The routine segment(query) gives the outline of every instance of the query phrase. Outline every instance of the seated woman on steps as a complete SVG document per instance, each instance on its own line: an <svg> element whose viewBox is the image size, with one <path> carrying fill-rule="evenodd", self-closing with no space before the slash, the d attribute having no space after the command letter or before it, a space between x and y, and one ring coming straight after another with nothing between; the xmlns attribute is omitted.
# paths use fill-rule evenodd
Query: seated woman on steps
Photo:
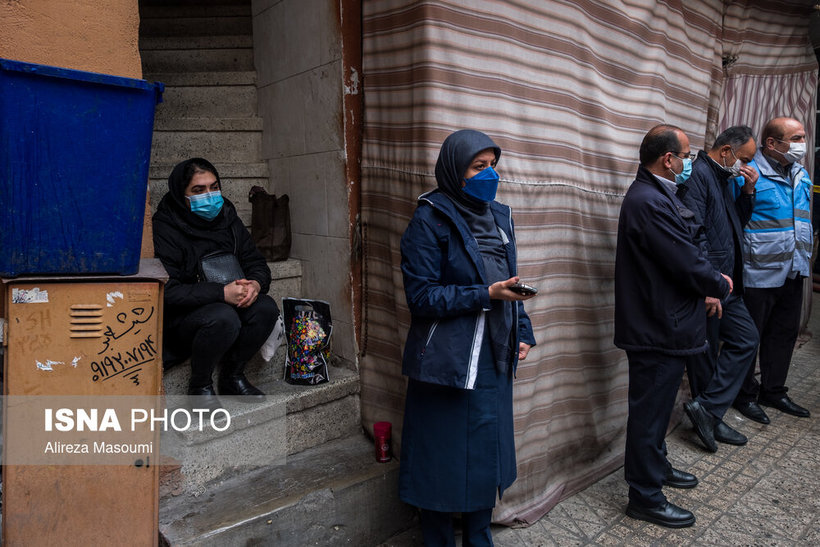
<svg viewBox="0 0 820 547"><path fill-rule="evenodd" d="M214 408L221 406L213 386L212 373L221 362L218 385L219 395L241 395L240 401L262 400L265 394L248 382L244 374L245 364L261 347L273 329L279 310L274 300L266 294L271 283L271 273L265 259L255 246L248 231L239 218L233 204L221 196L221 184L216 168L204 158L191 158L176 165L168 178L168 191L161 201L153 218L153 239L156 256L160 259L169 275L164 298L164 358L167 365L190 357L192 372L187 395L197 397L195 406Z"/></svg>

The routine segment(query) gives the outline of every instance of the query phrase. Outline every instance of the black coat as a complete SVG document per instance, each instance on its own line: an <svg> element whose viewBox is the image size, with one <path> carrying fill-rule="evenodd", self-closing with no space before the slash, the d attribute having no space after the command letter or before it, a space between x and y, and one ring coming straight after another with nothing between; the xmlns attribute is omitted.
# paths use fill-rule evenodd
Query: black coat
<svg viewBox="0 0 820 547"><path fill-rule="evenodd" d="M695 218L705 229L707 257L714 267L732 278L734 283L733 294L743 294L743 259L742 254L743 226L749 221L754 203L752 194L741 193L735 198L735 178L725 171L702 150L693 166L691 178L684 184L687 191L678 194L684 204L695 213Z"/></svg>
<svg viewBox="0 0 820 547"><path fill-rule="evenodd" d="M271 273L265 258L257 249L247 229L239 218L232 203L226 199L219 215L211 223L192 221L191 216L180 212L169 194L165 194L153 218L153 238L155 254L162 262L169 275L169 280L165 287L164 308L166 328L173 328L178 320L193 309L215 302L224 302L224 288L220 283L198 282L199 258L214 251L231 251L237 256L247 279L258 281L261 295L267 293L270 287Z"/></svg>
<svg viewBox="0 0 820 547"><path fill-rule="evenodd" d="M615 345L629 351L653 351L677 355L698 353L707 349L705 296L723 298L729 295L729 284L711 265L696 242L700 228L693 215L673 193L645 168L639 167L635 180L628 190L622 204L618 228L615 274Z"/></svg>

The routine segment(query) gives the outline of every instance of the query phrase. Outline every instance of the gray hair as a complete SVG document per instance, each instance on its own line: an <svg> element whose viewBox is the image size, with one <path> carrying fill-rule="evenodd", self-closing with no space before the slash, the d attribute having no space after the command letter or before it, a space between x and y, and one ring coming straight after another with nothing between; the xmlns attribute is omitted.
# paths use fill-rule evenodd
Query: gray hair
<svg viewBox="0 0 820 547"><path fill-rule="evenodd" d="M753 130L749 127L744 125L730 127L722 132L716 139L712 149L713 150L720 148L728 144L734 150L746 144L749 140L754 138Z"/></svg>

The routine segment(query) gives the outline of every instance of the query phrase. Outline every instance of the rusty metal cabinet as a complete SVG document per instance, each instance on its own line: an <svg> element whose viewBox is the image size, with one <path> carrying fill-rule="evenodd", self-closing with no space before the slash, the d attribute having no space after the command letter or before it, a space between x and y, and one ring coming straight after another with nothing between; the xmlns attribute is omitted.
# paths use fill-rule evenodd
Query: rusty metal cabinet
<svg viewBox="0 0 820 547"><path fill-rule="evenodd" d="M165 271L155 259L143 259L138 273L130 276L74 276L5 279L5 344L3 426L3 538L5 545L83 545L156 545L158 520L159 434L143 424L132 426L127 408L158 409L162 375L162 308Z"/></svg>

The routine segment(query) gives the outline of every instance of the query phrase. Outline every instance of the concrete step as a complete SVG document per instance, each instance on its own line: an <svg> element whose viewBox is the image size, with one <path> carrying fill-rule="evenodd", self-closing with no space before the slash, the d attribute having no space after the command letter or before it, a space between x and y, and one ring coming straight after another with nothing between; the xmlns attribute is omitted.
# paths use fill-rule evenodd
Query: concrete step
<svg viewBox="0 0 820 547"><path fill-rule="evenodd" d="M218 163L258 162L261 156L261 133L257 131L221 131L217 132L201 131L153 131L151 162L169 163L169 162L192 157L206 157L209 161Z"/></svg>
<svg viewBox="0 0 820 547"><path fill-rule="evenodd" d="M163 94L163 102L157 105L155 119L180 118L240 118L255 117L257 113L257 90L255 84L243 85L211 85L171 86L166 84Z"/></svg>
<svg viewBox="0 0 820 547"><path fill-rule="evenodd" d="M373 443L360 431L291 456L272 465L209 484L202 494L162 498L160 505L159 527L162 540L173 546L275 545L279 547L314 545L341 545L374 546L416 523L415 510L399 501L397 490L398 464L394 461L383 464L375 462Z"/></svg>
<svg viewBox="0 0 820 547"><path fill-rule="evenodd" d="M316 386L299 386L288 384L281 378L283 369L279 369L279 377L255 383L266 393L265 401L245 404L234 397L220 397L222 406L230 415L229 428L225 419L212 425L206 418L205 427L200 428L195 425L184 431L162 432L161 447L164 462L170 460L179 464L169 472L164 473L161 496L202 493L210 489L214 480L223 479L284 460L291 455L361 431L358 373L332 366L329 372L330 381ZM168 409L188 407L188 396L166 393ZM187 368L187 363L179 366Z"/></svg>
<svg viewBox="0 0 820 547"><path fill-rule="evenodd" d="M160 131L212 131L216 132L223 131L261 131L263 127L263 120L258 117L234 118L174 118L156 117L154 124L154 129Z"/></svg>
<svg viewBox="0 0 820 547"><path fill-rule="evenodd" d="M198 8L205 6L251 6L251 0L140 0L140 8L151 6L186 6Z"/></svg>
<svg viewBox="0 0 820 547"><path fill-rule="evenodd" d="M269 172L267 162L258 161L258 162L235 163L231 162L212 162L218 171L221 179L225 182L235 178L266 178ZM188 158L181 158L178 160L174 160L170 162L152 162L148 172L151 179L167 179L176 163ZM167 190L167 186L163 192Z"/></svg>
<svg viewBox="0 0 820 547"><path fill-rule="evenodd" d="M251 1L196 1L188 2L176 0L165 2L161 1L151 2L141 0L139 12L141 20L152 19L169 19L182 20L191 18L214 17L224 18L229 17L251 17Z"/></svg>
<svg viewBox="0 0 820 547"><path fill-rule="evenodd" d="M193 72L159 72L155 71L149 72L145 71L143 76L145 80L152 81L159 81L163 83L167 86L220 86L243 85L256 85L256 71L215 71Z"/></svg>
<svg viewBox="0 0 820 547"><path fill-rule="evenodd" d="M253 47L252 33L213 35L207 32L208 28L202 28L204 35L184 35L144 36L140 37L139 47L142 51L171 50L202 49L241 49Z"/></svg>
<svg viewBox="0 0 820 547"><path fill-rule="evenodd" d="M142 64L144 72L195 72L226 71L230 72L254 70L253 55L253 48L232 48L220 49L216 48L202 49L172 50L141 50Z"/></svg>
<svg viewBox="0 0 820 547"><path fill-rule="evenodd" d="M212 36L229 35L252 35L252 17L242 11L221 9L222 14L215 13L213 9L205 11L199 7L180 14L179 9L174 10L180 15L173 17L163 17L168 10L163 11L152 8L141 10L140 33L141 40L150 37L175 36L200 36L207 34Z"/></svg>

